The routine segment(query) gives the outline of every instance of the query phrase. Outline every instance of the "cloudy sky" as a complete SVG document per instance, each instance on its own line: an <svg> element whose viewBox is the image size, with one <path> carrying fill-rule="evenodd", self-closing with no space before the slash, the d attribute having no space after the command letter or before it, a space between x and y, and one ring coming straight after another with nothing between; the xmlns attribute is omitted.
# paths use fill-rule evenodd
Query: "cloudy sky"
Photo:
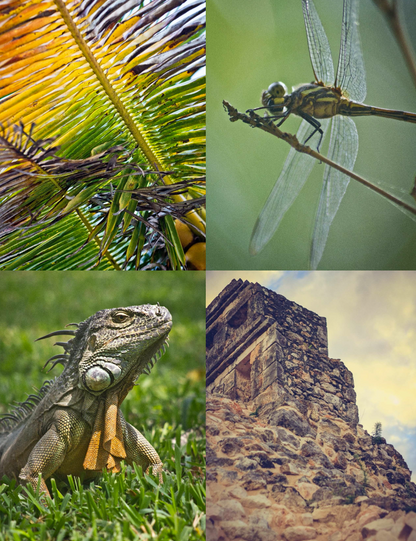
<svg viewBox="0 0 416 541"><path fill-rule="evenodd" d="M327 319L329 356L341 359L354 375L360 419L365 429L371 433L376 422L382 422L383 435L404 457L412 473L412 480L416 482L416 272L410 271L343 272L339 271L277 272L209 271L207 275L207 305L211 302L233 278L257 282Z"/></svg>

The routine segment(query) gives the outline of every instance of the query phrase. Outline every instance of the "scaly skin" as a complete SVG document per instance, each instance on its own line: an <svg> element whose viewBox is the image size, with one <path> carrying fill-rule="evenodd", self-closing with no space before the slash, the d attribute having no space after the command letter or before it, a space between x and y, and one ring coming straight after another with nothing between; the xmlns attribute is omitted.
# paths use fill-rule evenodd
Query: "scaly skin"
<svg viewBox="0 0 416 541"><path fill-rule="evenodd" d="M172 324L171 316L166 307L143 305L124 308L102 310L78 325L76 331L57 331L41 338L62 334L74 336L67 342L58 342L65 350L64 354L52 357L48 362L53 360L64 365L64 370L60 376L43 387L38 396L31 395L18 411L5 416L0 422L0 479L4 474L36 488L39 474L41 474L41 490L49 496L49 492L45 482L49 477L65 478L69 474L92 480L99 476L103 469L119 472L121 459L128 464L136 463L147 469L151 466L161 479L162 464L156 451L137 429L125 421L119 407L141 373L149 373L155 361L163 352Z"/></svg>

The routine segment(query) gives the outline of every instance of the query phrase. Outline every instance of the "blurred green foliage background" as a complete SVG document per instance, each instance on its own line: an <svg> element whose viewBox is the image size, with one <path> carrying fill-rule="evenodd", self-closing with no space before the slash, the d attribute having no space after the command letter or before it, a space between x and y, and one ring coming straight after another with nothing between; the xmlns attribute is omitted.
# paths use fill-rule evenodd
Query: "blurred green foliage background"
<svg viewBox="0 0 416 541"><path fill-rule="evenodd" d="M40 336L65 327L67 323L83 321L100 309L158 302L169 309L173 318L173 326L170 335L170 346L155 366L150 376L141 376L137 387L132 390L123 405L126 415L133 409L133 416L139 416L137 423L151 426L156 422L168 422L172 427L180 423L185 430L203 422L204 414L205 368L205 273L195 272L108 273L104 272L4 272L0 274L0 412L6 412L13 401L22 400L47 379L51 379L63 370L58 364L48 376L42 368L47 359L63 350L53 345L57 337L35 342ZM135 418L129 420L134 424Z"/></svg>
<svg viewBox="0 0 416 541"><path fill-rule="evenodd" d="M207 268L220 270L235 269L307 269L311 237L322 182L323 166L316 163L311 176L272 240L260 255L253 257L248 254L250 236L256 219L281 170L289 149L287 144L259 130L251 129L241 122L231 123L221 104L224 98L241 111L260 106L260 94L272 81L284 81L288 88L313 80L303 19L301 0L208 0L208 57L207 64L208 102L207 117L208 139L208 214L209 218ZM416 269L416 224L381 197L355 182L351 182L331 229L320 269ZM371 0L361 0L360 5L360 32L367 77L367 104L416 112L416 92L400 51L382 15ZM361 143L354 171L367 179L402 188L407 195L410 191L416 174L416 124L374 117L362 117L355 119ZM342 0L315 0L315 4L329 39L336 69L341 31ZM410 39L416 49L416 3L412 0L404 0L404 18ZM285 131L295 133L301 120L293 116L282 125Z"/></svg>

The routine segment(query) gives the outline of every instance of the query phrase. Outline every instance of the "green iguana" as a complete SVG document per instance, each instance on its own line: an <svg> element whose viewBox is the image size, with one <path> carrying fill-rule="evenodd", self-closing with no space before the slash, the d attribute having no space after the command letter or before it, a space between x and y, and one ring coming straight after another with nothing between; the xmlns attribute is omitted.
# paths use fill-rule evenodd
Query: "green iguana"
<svg viewBox="0 0 416 541"><path fill-rule="evenodd" d="M56 342L65 352L50 358L46 364L53 362L51 370L58 362L64 365L63 373L54 380L46 382L37 395L31 395L11 413L4 415L0 422L0 479L4 474L24 484L29 484L36 488L39 474L42 475L40 490L50 495L45 482L49 477L65 478L69 473L89 480L98 477L103 469L119 472L122 459L128 464L136 463L147 469L150 465L161 480L162 463L156 451L137 429L126 422L119 407L141 373L149 374L156 361L164 353L172 323L171 315L165 307L148 305L102 310L76 326L77 330L64 330L53 332L38 339L59 335L73 336L68 342Z"/></svg>

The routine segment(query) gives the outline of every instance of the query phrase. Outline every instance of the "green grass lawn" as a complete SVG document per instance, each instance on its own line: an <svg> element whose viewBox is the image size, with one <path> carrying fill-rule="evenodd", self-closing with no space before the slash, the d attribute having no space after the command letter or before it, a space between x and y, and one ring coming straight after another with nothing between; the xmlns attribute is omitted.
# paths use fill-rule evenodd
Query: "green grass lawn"
<svg viewBox="0 0 416 541"><path fill-rule="evenodd" d="M0 540L87 539L128 539L197 540L205 537L205 274L195 272L117 273L93 272L2 272L0 276L0 413L7 412L13 402L23 400L46 380L61 372L61 365L48 374L41 368L47 359L62 349L54 346L55 338L35 343L36 338L63 327L68 323L82 321L99 309L158 302L169 309L173 318L173 327L170 336L170 347L148 376L143 375L123 403L122 409L127 421L140 430L156 449L164 465L163 483L159 484L155 477L143 474L139 468L124 468L120 474L104 474L100 480L83 486L78 479L69 478L67 483L50 482L52 501L41 501L33 490L10 483L0 484Z"/></svg>

